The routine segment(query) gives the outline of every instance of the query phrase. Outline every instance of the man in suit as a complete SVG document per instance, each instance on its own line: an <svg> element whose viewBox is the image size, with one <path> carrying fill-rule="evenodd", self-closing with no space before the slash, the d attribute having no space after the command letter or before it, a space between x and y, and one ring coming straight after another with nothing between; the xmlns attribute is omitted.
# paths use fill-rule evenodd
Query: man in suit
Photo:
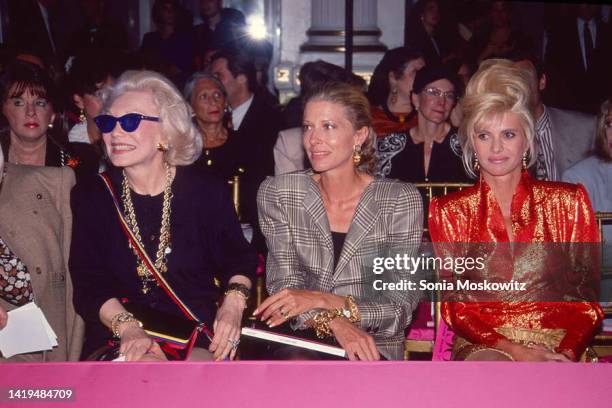
<svg viewBox="0 0 612 408"><path fill-rule="evenodd" d="M217 53L212 57L211 71L223 84L227 92L229 103L232 109L232 124L239 142L242 146L243 163L245 163L244 173L241 179L241 219L254 225L254 235L253 242L259 251L265 251L265 244L258 227L256 197L259 186L266 176L274 175L274 162L273 149L278 134L282 127L282 117L279 110L268 103L266 98L257 91L256 71L251 54L244 50L228 49Z"/></svg>
<svg viewBox="0 0 612 408"><path fill-rule="evenodd" d="M610 53L612 49L612 34L609 26L599 19L600 7L596 5L580 4L575 6L575 12L572 17L561 23L557 28L549 33L549 39L546 51L546 63L550 86L548 94L549 101L556 106L567 109L578 110L589 113L595 113L599 105L607 96L612 88L612 83L609 70Z"/></svg>
<svg viewBox="0 0 612 408"><path fill-rule="evenodd" d="M25 50L32 52L56 64L62 64L64 56L64 46L66 34L63 30L66 26L61 20L60 5L58 0L14 0L8 2L9 26L7 42L12 48L20 51Z"/></svg>
<svg viewBox="0 0 612 408"><path fill-rule="evenodd" d="M76 315L72 301L72 284L67 265L70 247L72 218L69 201L70 191L75 182L74 173L68 167L60 168L7 165L0 195L0 237L6 248L22 261L29 274L32 288L33 300L41 309L58 338L58 346L50 351L17 355L8 360L9 362L22 361L30 362L78 360L81 351L84 329L83 321ZM0 294L0 310L11 310L19 306ZM0 149L0 180L4 173L2 169L3 157ZM0 327L2 326L3 315L0 311ZM6 278L0 273L0 281ZM4 289L6 285L0 285Z"/></svg>
<svg viewBox="0 0 612 408"><path fill-rule="evenodd" d="M596 117L584 113L550 107L543 104L542 93L547 87L547 75L543 70L542 65L534 53L521 51L516 51L510 58L523 68L530 72L531 78L532 111L534 115L536 135L536 158L535 175L537 179L556 181L561 180L562 173L572 165L586 156L593 146L596 128Z"/></svg>

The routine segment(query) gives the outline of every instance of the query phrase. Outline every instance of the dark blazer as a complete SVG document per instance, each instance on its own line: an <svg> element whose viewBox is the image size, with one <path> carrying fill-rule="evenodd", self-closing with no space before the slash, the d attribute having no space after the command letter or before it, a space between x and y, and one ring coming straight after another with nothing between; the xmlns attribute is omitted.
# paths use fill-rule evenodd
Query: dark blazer
<svg viewBox="0 0 612 408"><path fill-rule="evenodd" d="M63 5L48 8L48 17L50 25L51 36L55 45L55 53L37 0L17 0L8 2L8 13L10 21L7 42L10 46L14 47L19 50L24 50L36 52L45 58L50 58L59 63L63 63L66 34L65 30L67 22L62 20L63 16L58 9Z"/></svg>
<svg viewBox="0 0 612 408"><path fill-rule="evenodd" d="M78 360L81 349L84 328L83 323L75 313L72 303L72 294L73 290L67 264L71 238L71 229L72 217L69 205L69 197L70 191L75 182L75 176L71 169L6 164L6 175L0 186L0 235L7 245L27 266L31 276L35 302L42 310L58 337L59 346L45 354L37 353L15 356L8 361L28 361L32 362ZM4 308L10 310L16 307L0 299L0 305Z"/></svg>
<svg viewBox="0 0 612 408"><path fill-rule="evenodd" d="M328 221L318 185L312 178L312 171L303 171L269 178L261 186L258 197L260 221L269 249L266 272L266 282L269 293L273 294L284 288L298 288L331 293L343 296L353 295L356 299L361 317L359 324L361 328L373 335L380 353L389 359L403 359L404 330L410 322L412 313L418 302L419 292L410 290L376 291L373 286L375 278L386 282L398 282L403 279L411 279L410 273L405 270L387 270L381 276L373 273L374 257L416 256L421 241L423 220L422 198L413 185L391 180L375 179L363 193L344 243L337 265L333 268L334 250ZM294 330L304 328L307 320L319 311L315 309L295 318L291 325Z"/></svg>
<svg viewBox="0 0 612 408"><path fill-rule="evenodd" d="M549 39L546 54L546 72L548 76L548 83L546 92L547 104L561 108L581 111L595 114L599 105L609 94L612 89L612 81L609 74L610 51L612 47L612 31L609 26L601 21L597 21L595 48L589 68L585 71L576 17L567 20L556 29L549 33Z"/></svg>
<svg viewBox="0 0 612 408"><path fill-rule="evenodd" d="M242 220L251 223L254 228L254 244L260 252L265 252L265 248L258 225L256 197L259 186L266 177L274 175L274 147L279 132L282 128L282 116L279 110L269 104L261 95L255 94L253 101L236 133L237 143L241 146L242 162L245 166L243 175L241 179L241 210Z"/></svg>

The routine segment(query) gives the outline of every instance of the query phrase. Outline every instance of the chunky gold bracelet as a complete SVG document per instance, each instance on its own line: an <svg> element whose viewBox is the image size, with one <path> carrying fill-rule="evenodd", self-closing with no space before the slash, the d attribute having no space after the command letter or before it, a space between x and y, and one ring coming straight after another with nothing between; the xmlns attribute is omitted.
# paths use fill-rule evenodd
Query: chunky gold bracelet
<svg viewBox="0 0 612 408"><path fill-rule="evenodd" d="M316 314L312 319L311 326L315 331L318 338L323 338L333 335L332 331L329 325L332 320L338 317L345 317L352 323L357 323L360 319L360 314L355 300L352 295L345 296L345 307L341 309L326 310Z"/></svg>
<svg viewBox="0 0 612 408"><path fill-rule="evenodd" d="M115 338L120 338L119 330L119 326L123 323L132 322L136 322L141 329L143 326L142 322L135 318L133 314L128 312L120 312L113 316L111 320L111 330Z"/></svg>
<svg viewBox="0 0 612 408"><path fill-rule="evenodd" d="M342 314L352 323L356 323L356 322L360 321L360 315L358 307L356 302L353 296L349 295L345 297L345 309ZM346 311L349 312L347 317Z"/></svg>
<svg viewBox="0 0 612 408"><path fill-rule="evenodd" d="M326 310L316 314L312 319L311 325L315 332L318 338L322 339L328 337L332 335L332 331L329 325L334 318L338 317L334 310Z"/></svg>

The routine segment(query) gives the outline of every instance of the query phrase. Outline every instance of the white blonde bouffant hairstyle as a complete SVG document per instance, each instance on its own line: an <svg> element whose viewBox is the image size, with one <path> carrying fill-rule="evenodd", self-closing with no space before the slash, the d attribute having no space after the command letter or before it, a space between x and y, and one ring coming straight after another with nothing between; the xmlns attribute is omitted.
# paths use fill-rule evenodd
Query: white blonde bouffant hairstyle
<svg viewBox="0 0 612 408"><path fill-rule="evenodd" d="M475 154L473 140L477 128L484 123L491 121L508 112L516 114L519 118L528 143L528 167L535 163L535 133L533 113L533 99L530 88L530 72L517 66L514 62L503 59L491 59L482 62L478 70L468 83L461 104L464 116L459 129L459 138L463 152L462 157L464 166L468 174L476 179L478 176L474 168Z"/></svg>
<svg viewBox="0 0 612 408"><path fill-rule="evenodd" d="M192 121L193 112L191 107L174 85L164 76L155 72L143 70L130 70L123 73L112 86L106 88L102 95L103 105L102 112L106 113L114 101L124 93L132 91L143 91L152 93L155 106L159 109L160 125L162 129L162 134L168 142L168 149L164 154L165 161L172 165L188 165L193 163L201 154L203 142L199 132Z"/></svg>

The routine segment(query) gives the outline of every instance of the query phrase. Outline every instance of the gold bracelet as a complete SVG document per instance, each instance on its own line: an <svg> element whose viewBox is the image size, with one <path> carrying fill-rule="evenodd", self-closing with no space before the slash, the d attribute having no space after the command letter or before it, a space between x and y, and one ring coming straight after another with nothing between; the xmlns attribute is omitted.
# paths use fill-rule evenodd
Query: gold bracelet
<svg viewBox="0 0 612 408"><path fill-rule="evenodd" d="M332 331L330 327L330 322L338 317L344 317L352 323L356 323L360 320L360 316L357 304L353 296L349 295L345 297L345 307L341 309L335 309L327 310L317 313L312 319L311 326L315 331L318 338L323 338L333 335Z"/></svg>
<svg viewBox="0 0 612 408"><path fill-rule="evenodd" d="M134 317L133 313L125 312L120 312L113 316L111 320L111 329L113 336L119 339L120 338L119 327L122 323L132 322L136 322L140 328L143 328L143 323Z"/></svg>
<svg viewBox="0 0 612 408"><path fill-rule="evenodd" d="M343 314L351 323L355 323L360 321L360 315L358 307L356 302L353 296L349 295L345 297L345 310L343 310ZM348 311L348 316L346 312L346 311Z"/></svg>
<svg viewBox="0 0 612 408"><path fill-rule="evenodd" d="M235 289L232 289L225 291L224 295L226 296L229 294L236 294L240 296L245 302L244 306L245 310L248 306L248 303L249 297L246 296L242 291Z"/></svg>
<svg viewBox="0 0 612 408"><path fill-rule="evenodd" d="M331 329L329 325L334 318L338 317L335 311L326 310L316 314L312 319L311 326L315 331L318 338L322 339L330 336L333 334Z"/></svg>

